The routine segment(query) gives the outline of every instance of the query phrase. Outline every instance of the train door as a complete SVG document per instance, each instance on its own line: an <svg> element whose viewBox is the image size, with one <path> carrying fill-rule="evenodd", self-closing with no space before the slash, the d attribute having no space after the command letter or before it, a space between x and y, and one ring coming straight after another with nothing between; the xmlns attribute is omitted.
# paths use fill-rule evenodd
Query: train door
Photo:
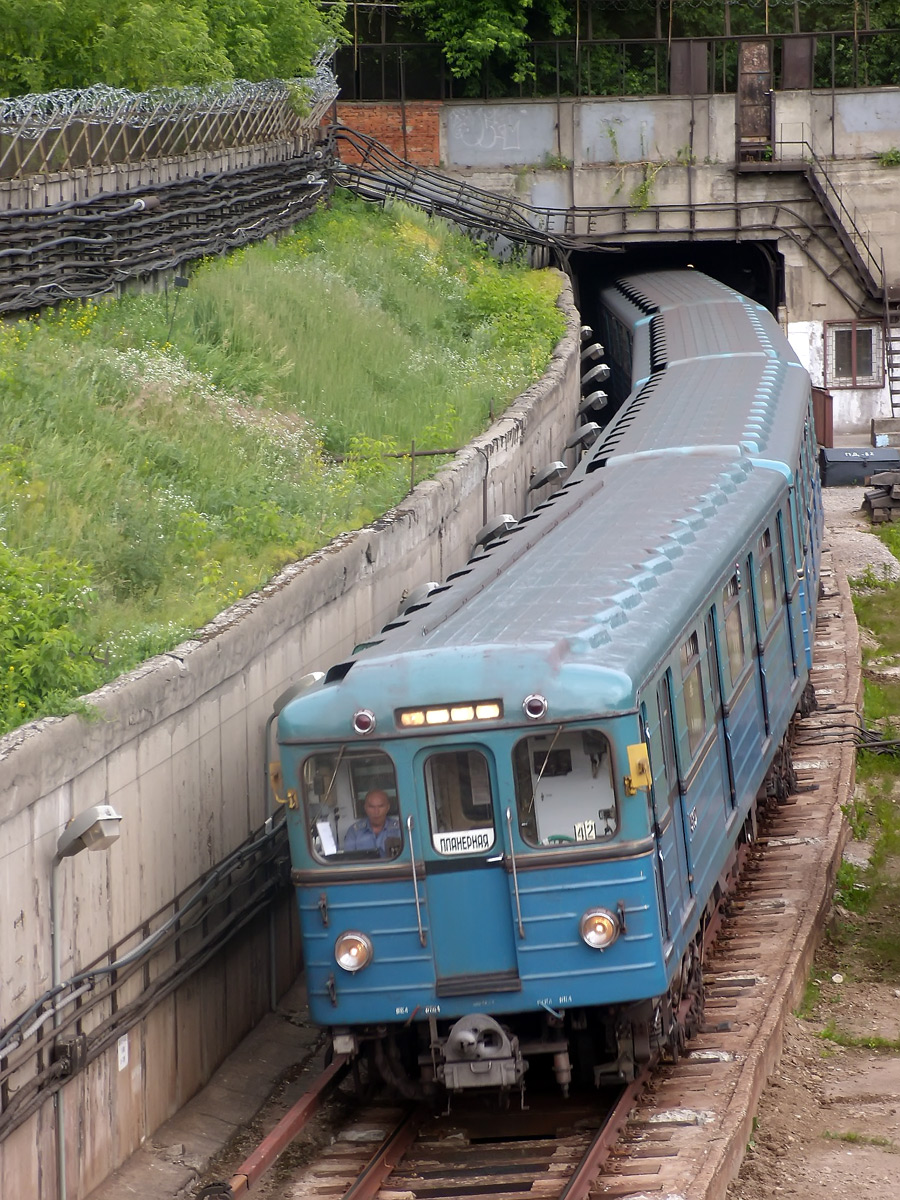
<svg viewBox="0 0 900 1200"><path fill-rule="evenodd" d="M754 575L754 556L750 555L746 559L748 586L747 593L750 599L750 632L754 657L757 664L756 674L758 683L762 718L765 736L770 734L769 702L767 693L765 664L763 655L761 626L757 590Z"/></svg>
<svg viewBox="0 0 900 1200"><path fill-rule="evenodd" d="M692 892L693 879L688 850L689 841L684 808L682 783L678 766L672 708L670 672L667 671L657 688L658 737L654 738L651 731L651 755L656 748L658 763L651 763L653 776L653 795L657 808L658 839L665 869L667 899L673 928L677 926L682 910Z"/></svg>
<svg viewBox="0 0 900 1200"><path fill-rule="evenodd" d="M780 551L778 559L783 581L783 590L787 611L787 622L793 673L796 679L800 672L800 642L802 623L800 611L799 586L795 564L791 509L789 503L777 513L776 522L778 547Z"/></svg>
<svg viewBox="0 0 900 1200"><path fill-rule="evenodd" d="M719 645L716 609L714 604L708 612L706 620L706 634L713 718L717 732L717 750L722 772L722 791L726 821L735 804L736 794L732 745L728 719L722 702L723 684L722 665Z"/></svg>
<svg viewBox="0 0 900 1200"><path fill-rule="evenodd" d="M419 811L425 816L413 838L414 858L424 860L424 887L438 996L468 995L487 991L520 991L514 923L511 918L510 895L503 851L502 814L498 800L494 764L488 752L480 746L463 745L448 749L425 749L416 756L416 774L420 795Z"/></svg>

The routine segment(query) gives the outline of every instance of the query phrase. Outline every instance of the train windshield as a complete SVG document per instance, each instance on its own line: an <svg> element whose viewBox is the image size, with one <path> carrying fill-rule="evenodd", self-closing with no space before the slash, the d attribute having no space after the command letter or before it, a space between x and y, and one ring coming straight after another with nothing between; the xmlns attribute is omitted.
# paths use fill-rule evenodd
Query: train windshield
<svg viewBox="0 0 900 1200"><path fill-rule="evenodd" d="M534 846L548 846L600 841L611 838L615 834L618 822L609 743L604 735L596 730L573 730L560 728L527 737L514 746L513 758L519 826L524 842Z"/></svg>
<svg viewBox="0 0 900 1200"><path fill-rule="evenodd" d="M425 761L425 779L432 844L437 853L448 855L478 853L491 849L495 840L494 814L489 769L485 756L477 750L455 750L431 754Z"/></svg>
<svg viewBox="0 0 900 1200"><path fill-rule="evenodd" d="M311 848L315 859L324 862L356 862L366 860L389 860L400 854L404 842L399 814L395 768L387 754L371 749L361 750L341 747L335 750L313 754L304 761L301 773L304 814Z"/></svg>

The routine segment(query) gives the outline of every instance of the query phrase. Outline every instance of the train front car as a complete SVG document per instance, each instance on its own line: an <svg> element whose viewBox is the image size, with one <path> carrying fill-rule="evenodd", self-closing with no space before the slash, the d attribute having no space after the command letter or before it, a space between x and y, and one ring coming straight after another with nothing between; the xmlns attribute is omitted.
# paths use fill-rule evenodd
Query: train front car
<svg viewBox="0 0 900 1200"><path fill-rule="evenodd" d="M367 1040L383 1074L432 1077L449 1089L521 1086L528 1059L549 1055L561 1084L568 1085L570 1039L598 1036L585 1014L599 1003L616 1004L666 991L647 802L629 794L629 745L642 749L631 681L619 671L562 661L562 647L519 648L483 642L473 649L455 644L360 659L340 682L324 683L282 713L279 734L286 773L298 783L298 807L289 816L312 1019L334 1028L336 1049L356 1049ZM579 1059L588 1064L618 1057L614 1047L579 1048Z"/></svg>
<svg viewBox="0 0 900 1200"><path fill-rule="evenodd" d="M573 1068L593 1083L627 1079L656 1051L676 1052L698 1022L701 1007L700 948L704 922L739 842L752 831L751 805L771 772L783 734L808 680L804 606L797 579L808 563L800 511L812 486L769 453L766 439L777 438L789 463L801 456L809 391L783 346L744 320L716 348L716 359L734 357L710 418L697 393L722 365L677 353L677 320L693 287L711 313L720 286L683 272L643 278L677 301L666 312L671 363L658 355L641 379L642 328L661 307L630 293L617 313L633 342L637 387L608 430L563 487L359 651L282 709L278 730L311 1016L332 1031L336 1051L370 1054L382 1075L408 1094L436 1085L451 1091L522 1088L526 1070L545 1062L566 1090Z"/></svg>

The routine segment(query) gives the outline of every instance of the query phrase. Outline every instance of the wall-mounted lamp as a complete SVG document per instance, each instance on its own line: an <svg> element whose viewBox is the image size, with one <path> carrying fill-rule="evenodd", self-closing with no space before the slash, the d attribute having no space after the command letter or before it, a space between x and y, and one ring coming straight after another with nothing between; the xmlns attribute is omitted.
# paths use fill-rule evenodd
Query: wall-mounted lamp
<svg viewBox="0 0 900 1200"><path fill-rule="evenodd" d="M568 472L568 468L564 462L560 461L554 461L533 476L529 484L528 490L529 492L537 490L559 479Z"/></svg>
<svg viewBox="0 0 900 1200"><path fill-rule="evenodd" d="M83 850L99 850L107 848L117 840L122 817L110 805L96 805L72 819L58 839L56 856L60 859L72 856Z"/></svg>
<svg viewBox="0 0 900 1200"><path fill-rule="evenodd" d="M474 545L476 549L480 546L485 546L491 541L512 531L518 523L517 519L511 514L501 514L500 516L489 522L480 530L476 537Z"/></svg>
<svg viewBox="0 0 900 1200"><path fill-rule="evenodd" d="M579 415L583 415L589 410L601 410L608 402L608 397L606 392L601 389L598 389L589 393L581 402L578 409Z"/></svg>
<svg viewBox="0 0 900 1200"><path fill-rule="evenodd" d="M599 363L583 373L581 381L584 390L604 382L609 378L611 373L609 365L605 363Z"/></svg>
<svg viewBox="0 0 900 1200"><path fill-rule="evenodd" d="M600 425L596 422L591 421L586 423L580 427L576 431L566 442L566 448L572 448L578 445L589 446L596 440L601 431Z"/></svg>

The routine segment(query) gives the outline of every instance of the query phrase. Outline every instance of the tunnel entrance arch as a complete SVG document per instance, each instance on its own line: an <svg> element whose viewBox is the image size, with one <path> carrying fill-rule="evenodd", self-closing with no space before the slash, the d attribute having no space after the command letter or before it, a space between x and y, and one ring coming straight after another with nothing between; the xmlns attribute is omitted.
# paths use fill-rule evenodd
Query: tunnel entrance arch
<svg viewBox="0 0 900 1200"><path fill-rule="evenodd" d="M569 251L564 266L572 278L577 304L585 324L596 325L596 298L601 288L611 280L629 272L668 267L681 268L692 266L763 305L776 317L785 297L783 257L774 241L711 241L667 242L657 241L627 245L619 254L597 253L587 249Z"/></svg>

